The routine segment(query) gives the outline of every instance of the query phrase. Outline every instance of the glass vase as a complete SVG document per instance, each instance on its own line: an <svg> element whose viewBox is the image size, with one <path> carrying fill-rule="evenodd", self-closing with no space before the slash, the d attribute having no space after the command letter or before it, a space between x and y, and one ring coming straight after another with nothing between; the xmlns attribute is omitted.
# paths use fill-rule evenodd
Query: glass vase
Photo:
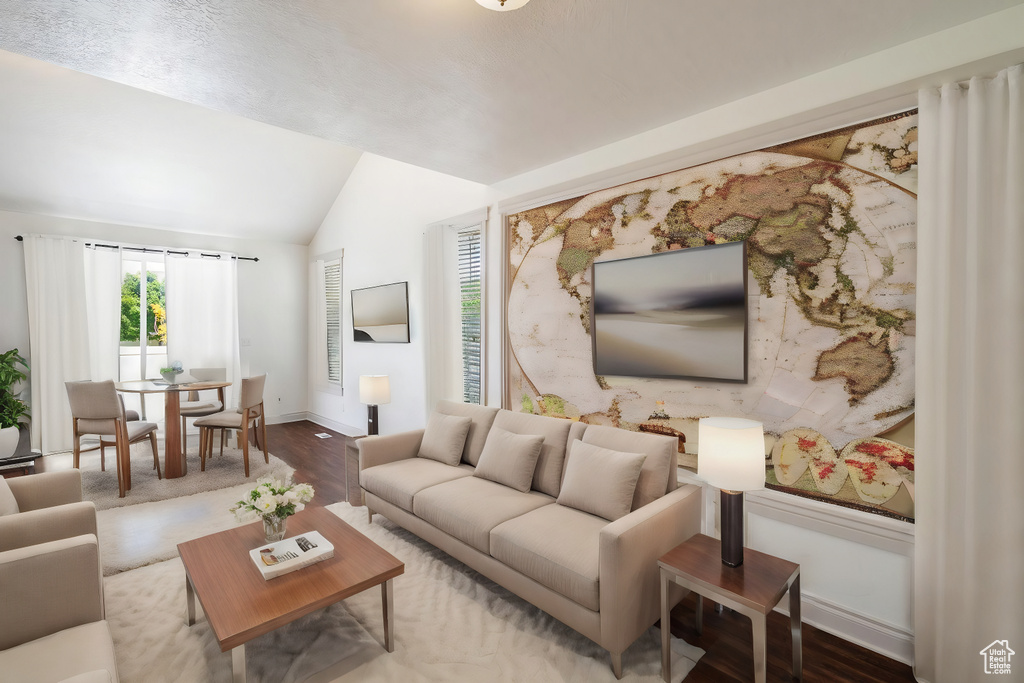
<svg viewBox="0 0 1024 683"><path fill-rule="evenodd" d="M263 523L266 543L276 542L284 539L287 531L287 517L269 516L271 517L263 517Z"/></svg>

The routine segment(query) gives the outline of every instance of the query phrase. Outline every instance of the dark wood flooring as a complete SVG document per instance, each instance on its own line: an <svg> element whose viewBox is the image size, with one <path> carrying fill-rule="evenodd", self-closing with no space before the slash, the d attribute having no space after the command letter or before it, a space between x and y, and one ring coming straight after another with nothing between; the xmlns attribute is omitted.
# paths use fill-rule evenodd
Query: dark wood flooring
<svg viewBox="0 0 1024 683"><path fill-rule="evenodd" d="M703 634L697 636L693 619L695 600L691 594L672 613L672 633L707 651L686 679L687 683L749 682L753 679L752 633L750 620L728 609L721 614L716 612L712 601L704 600ZM310 422L304 421L268 426L268 437L270 451L296 469L295 481L310 483L316 491L316 502L325 505L347 499L346 451L350 438ZM825 632L805 623L802 628L803 648L803 680L808 682L849 683L911 683L915 681L910 667ZM788 617L774 611L768 618L768 682L791 681L791 643ZM317 438L316 433L331 433L330 439ZM628 651L624 659L624 667L629 665ZM46 469L37 465L36 472Z"/></svg>

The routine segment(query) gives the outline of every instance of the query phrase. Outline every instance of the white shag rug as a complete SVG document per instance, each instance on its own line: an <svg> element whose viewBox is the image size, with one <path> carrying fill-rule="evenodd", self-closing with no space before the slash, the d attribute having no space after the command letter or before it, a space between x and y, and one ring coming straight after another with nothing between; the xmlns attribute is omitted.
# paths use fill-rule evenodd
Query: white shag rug
<svg viewBox="0 0 1024 683"><path fill-rule="evenodd" d="M213 457L207 460L205 471L200 471L200 459L198 453L198 436L193 436L189 442L195 445L186 453L187 475L172 479L158 479L153 464L152 450L147 440L131 445L131 464L132 486L124 498L119 498L113 446L107 449L106 470L100 471L100 457L97 450L82 454L80 459L84 499L93 501L100 510L180 497L255 481L258 477L269 474L288 476L295 470L271 454L269 465L265 461L262 451L253 446L249 449L250 477L245 479L242 450L231 447L225 447L223 456L219 456L219 443L215 445ZM161 468L163 468L163 443L159 449Z"/></svg>
<svg viewBox="0 0 1024 683"><path fill-rule="evenodd" d="M615 682L607 653L596 644L379 515L371 526L366 520L365 509L338 503L327 508L405 562L405 573L394 580L395 652L384 652L380 589L376 587L273 631L245 645L249 681L299 681L348 683L357 681L516 682L526 681ZM125 683L225 683L231 680L231 656L220 651L200 607L196 625L188 628L184 622L185 607L184 568L176 558L105 578L107 616L115 643L120 679ZM660 682L660 631L653 626L623 654L624 681L647 683ZM673 637L673 679L678 682L690 671L703 651Z"/></svg>

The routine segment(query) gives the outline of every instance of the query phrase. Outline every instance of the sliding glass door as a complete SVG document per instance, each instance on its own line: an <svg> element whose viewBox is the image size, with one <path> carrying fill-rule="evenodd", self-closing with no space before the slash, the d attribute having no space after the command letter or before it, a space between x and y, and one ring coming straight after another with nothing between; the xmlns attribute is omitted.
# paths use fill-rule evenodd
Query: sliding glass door
<svg viewBox="0 0 1024 683"><path fill-rule="evenodd" d="M121 301L119 376L121 381L160 378L159 371L168 364L166 348L166 318L165 269L163 255L158 255L122 251L122 276ZM143 405L129 406L139 410L145 418L147 414L157 419L163 412L163 399L161 394L147 394Z"/></svg>

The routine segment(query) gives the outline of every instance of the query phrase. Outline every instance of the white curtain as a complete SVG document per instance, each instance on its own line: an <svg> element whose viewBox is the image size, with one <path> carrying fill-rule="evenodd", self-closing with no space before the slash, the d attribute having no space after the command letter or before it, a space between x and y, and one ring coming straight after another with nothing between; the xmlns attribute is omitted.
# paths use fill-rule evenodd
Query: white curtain
<svg viewBox="0 0 1024 683"><path fill-rule="evenodd" d="M237 386L241 378L239 345L237 263L231 254L221 253L219 258L168 255L165 262L168 362L181 361L186 371L195 367L209 368L224 367L227 371L227 379ZM226 402L231 406L233 393L230 388L226 392Z"/></svg>
<svg viewBox="0 0 1024 683"><path fill-rule="evenodd" d="M31 438L32 447L46 453L65 451L72 447L71 413L64 385L64 381L117 379L120 299L120 265L118 251L87 249L83 242L71 239L29 235L25 238L25 256L30 336Z"/></svg>
<svg viewBox="0 0 1024 683"><path fill-rule="evenodd" d="M915 672L920 680L935 683L989 680L982 651L1001 640L1017 653L1010 664L1017 679L1024 673L1024 351L1024 66L1015 66L990 79L975 78L967 85L952 84L919 93L920 116L917 362L915 621Z"/></svg>

